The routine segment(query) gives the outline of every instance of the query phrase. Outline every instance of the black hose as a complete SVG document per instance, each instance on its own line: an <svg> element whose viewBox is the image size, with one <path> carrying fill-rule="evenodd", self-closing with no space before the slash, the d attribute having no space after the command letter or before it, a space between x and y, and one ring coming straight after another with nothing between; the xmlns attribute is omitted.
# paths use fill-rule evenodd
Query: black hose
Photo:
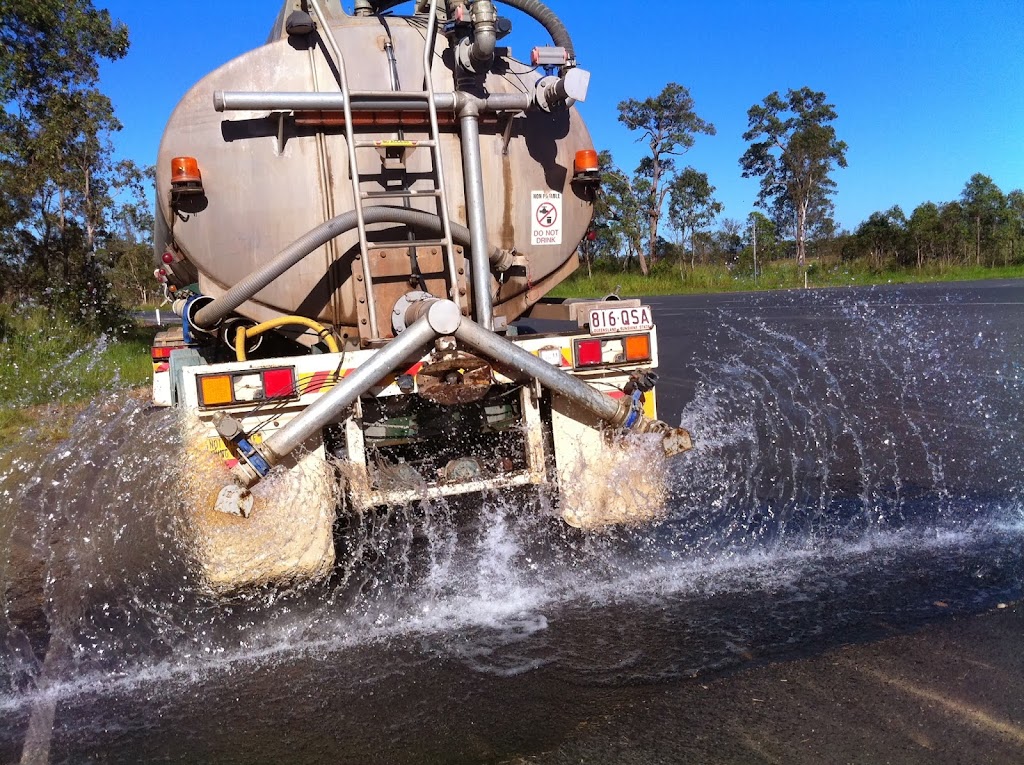
<svg viewBox="0 0 1024 765"><path fill-rule="evenodd" d="M548 31L555 45L565 49L570 60L575 60L575 53L573 43L566 27L552 10L539 0L499 0L504 4L514 7L535 19Z"/></svg>
<svg viewBox="0 0 1024 765"><path fill-rule="evenodd" d="M522 11L536 20L547 30L556 46L565 48L570 59L575 59L575 53L573 43L566 27L550 8L538 0L500 0L498 1ZM384 12L389 8L399 4L403 0L378 0L373 3L378 13Z"/></svg>
<svg viewBox="0 0 1024 765"><path fill-rule="evenodd" d="M330 240L357 227L356 211L349 211L321 224L297 239L277 254L273 259L232 287L222 296L195 313L194 322L199 328L211 328L309 254ZM365 224L390 223L405 225L443 236L443 224L436 214L392 206L377 205L363 209L363 215ZM450 225L453 241L469 248L471 241L469 229L452 221ZM406 246L407 242L395 242L396 247Z"/></svg>

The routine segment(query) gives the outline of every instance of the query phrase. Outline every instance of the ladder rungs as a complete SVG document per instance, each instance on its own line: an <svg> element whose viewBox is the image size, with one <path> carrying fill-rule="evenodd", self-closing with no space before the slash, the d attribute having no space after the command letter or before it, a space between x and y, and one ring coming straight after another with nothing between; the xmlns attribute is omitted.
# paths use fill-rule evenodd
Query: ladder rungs
<svg viewBox="0 0 1024 765"><path fill-rule="evenodd" d="M437 190L427 190L423 191L411 190L383 191L361 192L361 199L399 198L430 197L439 197L442 193Z"/></svg>
<svg viewBox="0 0 1024 765"><path fill-rule="evenodd" d="M407 240L403 241L379 242L367 242L367 250L396 249L404 249L410 247L439 247L446 246L451 247L451 244L445 240Z"/></svg>

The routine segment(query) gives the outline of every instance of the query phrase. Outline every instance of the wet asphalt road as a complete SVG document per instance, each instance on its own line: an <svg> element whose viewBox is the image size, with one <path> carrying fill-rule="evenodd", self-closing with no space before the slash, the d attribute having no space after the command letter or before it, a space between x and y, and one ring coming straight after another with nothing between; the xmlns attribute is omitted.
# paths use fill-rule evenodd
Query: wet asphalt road
<svg viewBox="0 0 1024 765"><path fill-rule="evenodd" d="M879 618L876 632L840 638L820 651L749 664L719 676L624 689L610 708L585 720L552 751L516 761L526 763L893 763L1024 763L1024 609L1014 604L991 604L980 613L941 618L948 604L938 596L934 624L897 626ZM977 328L993 332L1011 370L1024 364L1024 281L1009 280L972 283L648 298L658 326L660 351L659 416L676 423L699 386L701 359L693 357L694 348L725 356L738 350L725 345L710 349L705 341L724 317L746 315L793 336L830 338L834 363L851 315L849 308L914 317L914 325L952 327L952 339L942 344L942 355L969 357ZM947 420L948 404L923 398L924 417L946 430L949 438L970 444L984 423ZM877 395L860 407L884 418L898 415L895 402ZM974 491L993 488L990 475L982 471L966 481ZM891 332L903 332L909 325L896 321ZM992 372L979 366L978 376ZM864 360L851 355L853 366Z"/></svg>
<svg viewBox="0 0 1024 765"><path fill-rule="evenodd" d="M191 599L157 566L138 580L136 559L170 554L166 540L141 537L128 554L95 556L96 541L52 559L48 578L72 605L60 612L71 658L52 667L53 686L27 699L0 689L0 762L17 762L31 723L47 762L378 763L1024 763L1024 613L1017 605L1024 582L1019 377L1024 358L1024 282L1010 282L649 299L660 333L659 415L692 428L702 449L680 469L676 517L654 535L588 542L566 554L536 521L494 511L481 532L445 565L443 589L373 590L347 607L337 591L269 604L236 604L230 619ZM146 486L146 465L104 474L95 465L134 457L144 411L124 420L115 401L81 435L91 467L52 457L63 471L40 510L67 518L78 540L107 536L135 495L168 495L168 478ZM69 499L88 481L110 505ZM143 503L137 509L149 535L156 533ZM160 432L148 446L159 453ZM558 553L546 561L537 548Z"/></svg>
<svg viewBox="0 0 1024 765"><path fill-rule="evenodd" d="M915 765L1005 763L1024 763L1024 611L1018 605L969 617L943 620L910 633L866 643L838 645L818 655L751 666L722 677L623 689L611 706L581 722L554 751L513 761L538 764L599 763L719 763L732 765L807 764Z"/></svg>
<svg viewBox="0 0 1024 765"><path fill-rule="evenodd" d="M653 309L659 333L661 387L660 414L667 422L676 422L683 408L693 397L697 369L702 362L692 354L720 321L721 312L737 315L748 315L787 331L805 336L842 336L849 325L849 314L839 309L853 305L876 308L883 317L888 310L895 316L913 309L922 324L945 319L957 326L957 317L962 318L965 331L979 322L999 331L1007 359L1024 362L1024 280L990 281L949 284L892 285L869 288L846 288L707 295L656 297L644 299ZM973 337L966 335L946 349L946 353L968 352ZM721 356L733 352L731 347L718 347ZM905 327L895 324L892 332L905 332Z"/></svg>

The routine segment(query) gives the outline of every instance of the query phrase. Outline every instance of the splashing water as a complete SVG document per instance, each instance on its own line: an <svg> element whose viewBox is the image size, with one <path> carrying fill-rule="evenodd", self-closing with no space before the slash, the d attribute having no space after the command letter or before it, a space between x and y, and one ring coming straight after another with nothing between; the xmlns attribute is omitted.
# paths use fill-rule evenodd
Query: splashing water
<svg viewBox="0 0 1024 765"><path fill-rule="evenodd" d="M696 451L672 464L669 514L655 527L582 535L558 523L543 499L515 495L487 497L471 510L436 502L345 521L339 532L339 568L328 585L305 591L262 590L221 603L205 598L179 539L183 502L175 475L177 413L151 410L136 396L119 392L92 403L58 445L0 450L0 549L4 554L0 662L0 716L17 721L0 740L12 752L34 704L58 698L73 719L92 719L97 696L119 709L139 703L137 731L168 713L167 702L154 700L155 689L180 704L196 695L246 693L276 698L308 672L330 676L338 688L389 689L393 673L412 676L443 660L481 677L512 679L537 671L608 686L703 673L761 656L824 644L852 631L870 635L875 620L910 625L934 616L933 601L948 600L952 611L969 611L1019 594L1023 533L1020 474L1021 369L1006 353L1006 334L982 315L942 319L919 307L863 300L814 306L814 326L789 322L785 303L775 318L729 309L713 313L691 369L696 392L683 411L682 424L695 434ZM60 667L43 683L46 646L62 648Z"/></svg>
<svg viewBox="0 0 1024 765"><path fill-rule="evenodd" d="M701 370L697 394L684 412L683 425L700 434L694 459L679 463L677 503L693 508L698 515L684 514L681 526L711 531L704 541L730 544L758 538L853 535L914 524L962 524L990 514L993 500L1015 508L1022 497L1019 479L1021 378L1006 375L1003 340L986 319L970 340L972 352L963 354L965 327L949 319L938 324L919 307L858 302L822 305L814 311L818 326L787 331L784 322L720 312L718 325L706 340L707 356L715 358L710 349L726 346L737 351Z"/></svg>

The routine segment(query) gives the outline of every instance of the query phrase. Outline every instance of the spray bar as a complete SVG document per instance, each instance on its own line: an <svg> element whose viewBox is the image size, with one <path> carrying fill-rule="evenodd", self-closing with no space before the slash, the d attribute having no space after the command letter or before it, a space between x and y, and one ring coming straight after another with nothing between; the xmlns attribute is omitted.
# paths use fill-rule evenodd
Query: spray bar
<svg viewBox="0 0 1024 765"><path fill-rule="evenodd" d="M388 91L352 92L347 100L343 93L327 92L271 92L215 91L213 97L216 112L237 111L343 111L347 104L354 111L400 110L415 111L428 111L426 95L418 92L392 92ZM443 111L455 111L468 102L473 101L481 112L525 111L536 103L533 93L492 94L481 99L461 92L455 93L434 93L434 103L436 108Z"/></svg>

